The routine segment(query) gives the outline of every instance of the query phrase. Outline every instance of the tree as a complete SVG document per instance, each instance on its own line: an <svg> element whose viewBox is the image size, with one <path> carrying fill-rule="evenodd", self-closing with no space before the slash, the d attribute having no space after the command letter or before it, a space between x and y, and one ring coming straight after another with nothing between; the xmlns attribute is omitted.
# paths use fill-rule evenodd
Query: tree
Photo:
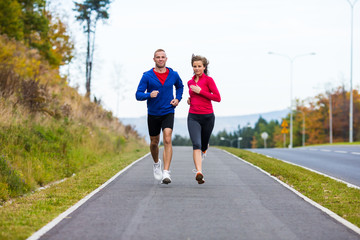
<svg viewBox="0 0 360 240"><path fill-rule="evenodd" d="M50 30L48 34L49 38L49 41L52 47L51 50L52 54L54 57L55 62L57 66L62 65L69 64L73 57L74 44L73 43L70 38L70 36L67 31L67 29L65 25L58 17L54 17L50 14L48 12L47 16L49 20L50 24Z"/></svg>
<svg viewBox="0 0 360 240"><path fill-rule="evenodd" d="M79 3L75 2L75 9L78 13L77 20L84 24L84 33L87 34L87 44L86 67L86 95L89 99L91 92L91 77L93 65L93 57L95 49L95 39L96 27L98 20L105 19L109 18L108 10L110 2L110 0L85 0L84 3Z"/></svg>
<svg viewBox="0 0 360 240"><path fill-rule="evenodd" d="M46 0L18 0L18 1L22 7L22 13L21 17L24 24L23 25L24 40L29 46L34 48L39 49L43 56L51 62L51 45L48 38L48 33L50 28L49 25L49 20L46 15Z"/></svg>
<svg viewBox="0 0 360 240"><path fill-rule="evenodd" d="M24 36L23 29L23 22L21 18L22 16L22 12L21 5L17 2L19 1L11 0L4 0L0 1L0 32L1 34L5 34L9 37L11 38L15 38L17 40L22 40Z"/></svg>
<svg viewBox="0 0 360 240"><path fill-rule="evenodd" d="M54 21L51 13L46 10L46 0L2 0L0 3L0 34L6 34L9 38L13 38L18 41L22 41L27 45L32 48L38 49L41 55L55 68L70 61L72 57L73 45L68 34L67 34L65 26L58 17Z"/></svg>

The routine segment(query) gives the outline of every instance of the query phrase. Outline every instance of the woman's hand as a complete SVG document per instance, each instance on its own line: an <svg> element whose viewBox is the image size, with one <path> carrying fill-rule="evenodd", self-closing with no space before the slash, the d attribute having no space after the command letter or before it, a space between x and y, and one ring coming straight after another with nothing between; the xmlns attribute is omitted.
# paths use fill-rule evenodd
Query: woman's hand
<svg viewBox="0 0 360 240"><path fill-rule="evenodd" d="M192 91L198 94L200 93L201 89L198 85L191 85L190 87Z"/></svg>

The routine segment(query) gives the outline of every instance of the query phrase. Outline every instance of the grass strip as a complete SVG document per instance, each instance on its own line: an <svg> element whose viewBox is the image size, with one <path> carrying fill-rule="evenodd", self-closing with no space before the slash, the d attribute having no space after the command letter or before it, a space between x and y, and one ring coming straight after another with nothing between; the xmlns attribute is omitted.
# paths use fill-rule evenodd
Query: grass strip
<svg viewBox="0 0 360 240"><path fill-rule="evenodd" d="M0 207L0 239L26 239L42 227L104 183L122 169L148 152L148 147L140 149L134 149L118 155L105 156L102 161L92 166L63 182L41 191L30 194L26 196L15 199L10 203L7 203Z"/></svg>
<svg viewBox="0 0 360 240"><path fill-rule="evenodd" d="M219 147L262 169L290 186L302 194L357 226L360 227L360 190L358 189L347 187L347 185L322 175L313 172L304 168L287 163L277 159L267 157L261 154L235 148L223 147Z"/></svg>

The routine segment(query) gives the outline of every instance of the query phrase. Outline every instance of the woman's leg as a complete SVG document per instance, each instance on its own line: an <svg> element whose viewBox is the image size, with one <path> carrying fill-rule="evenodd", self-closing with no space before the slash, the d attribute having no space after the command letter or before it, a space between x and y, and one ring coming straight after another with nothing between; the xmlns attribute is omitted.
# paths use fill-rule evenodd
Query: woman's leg
<svg viewBox="0 0 360 240"><path fill-rule="evenodd" d="M207 150L209 142L214 126L215 121L215 117L214 114L213 114L206 116L206 117L203 121L201 127L201 151L204 152Z"/></svg>
<svg viewBox="0 0 360 240"><path fill-rule="evenodd" d="M188 129L191 141L192 141L193 145L193 156L195 167L197 171L202 171L201 150L200 151L201 145L201 126L199 122L190 114L189 115L187 121L188 125Z"/></svg>

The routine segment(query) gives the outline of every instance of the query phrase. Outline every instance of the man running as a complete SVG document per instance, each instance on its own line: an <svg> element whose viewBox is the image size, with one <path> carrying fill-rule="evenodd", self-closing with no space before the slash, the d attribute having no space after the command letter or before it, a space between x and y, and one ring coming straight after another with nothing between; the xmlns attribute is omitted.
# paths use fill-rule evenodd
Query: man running
<svg viewBox="0 0 360 240"><path fill-rule="evenodd" d="M147 100L148 115L147 117L149 136L150 134L150 149L153 160L154 160L153 171L155 179L160 180L162 184L167 184L171 183L170 170L170 165L172 157L172 135L174 119L174 112L175 108L179 103L181 101L184 87L181 78L177 72L166 66L167 58L165 51L162 49L155 50L154 57L155 67L144 73L141 79L136 92L136 99L139 101ZM159 158L159 149L160 131L163 130L163 142L164 144L163 159L164 164L162 172L161 161ZM176 90L176 96L174 99L174 85Z"/></svg>

